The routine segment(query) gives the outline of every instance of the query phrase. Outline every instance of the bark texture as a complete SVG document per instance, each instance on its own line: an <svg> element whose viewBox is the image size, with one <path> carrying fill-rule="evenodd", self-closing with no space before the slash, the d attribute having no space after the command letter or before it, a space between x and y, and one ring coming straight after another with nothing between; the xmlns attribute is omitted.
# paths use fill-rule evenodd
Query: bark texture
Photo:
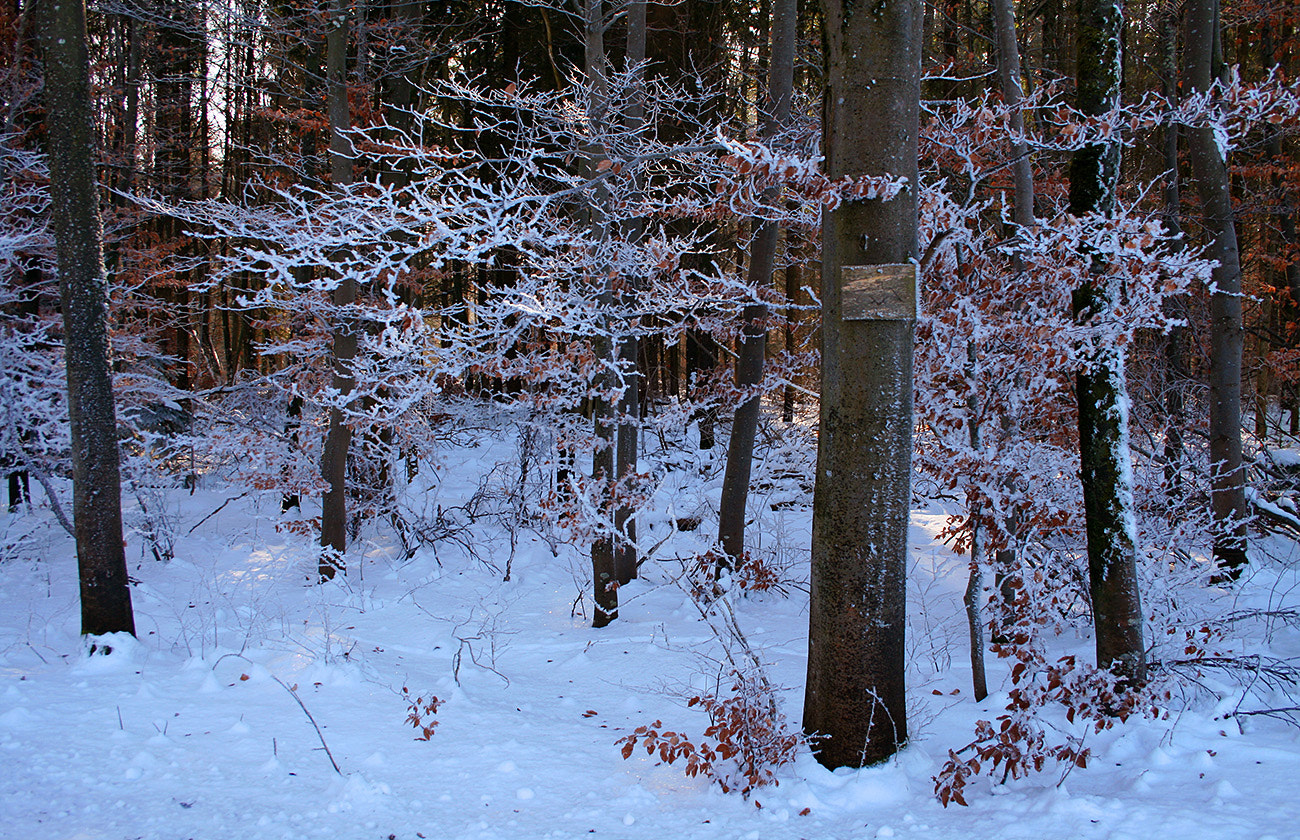
<svg viewBox="0 0 1300 840"><path fill-rule="evenodd" d="M861 0L829 0L825 6L824 36L827 86L824 95L826 167L830 176L891 174L908 178L910 186L895 199L846 202L823 218L822 331L822 382L819 444L813 520L809 656L803 726L816 739L816 758L827 767L858 767L886 761L906 740L904 665L905 576L910 495L910 456L912 448L912 366L913 320L843 320L842 266L913 262L917 255L916 183L922 5L916 0L880 4Z"/></svg>
<svg viewBox="0 0 1300 840"><path fill-rule="evenodd" d="M135 631L124 546L120 505L120 471L114 400L110 373L107 322L107 281L103 257L103 238L94 168L95 137L92 124L84 0L41 0L36 4L45 62L45 96L52 206L51 221L55 242L64 329L74 487L74 525L78 558L83 635Z"/></svg>

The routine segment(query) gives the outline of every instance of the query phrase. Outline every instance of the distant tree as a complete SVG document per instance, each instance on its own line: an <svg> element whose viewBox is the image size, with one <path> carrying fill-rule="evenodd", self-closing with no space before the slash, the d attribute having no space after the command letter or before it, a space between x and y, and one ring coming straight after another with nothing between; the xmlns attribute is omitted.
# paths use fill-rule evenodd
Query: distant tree
<svg viewBox="0 0 1300 840"><path fill-rule="evenodd" d="M107 280L103 258L103 233L98 209L84 0L37 0L36 7L45 61L45 95L52 208L52 230L55 241L63 319L73 471L74 512L82 610L82 634L89 635L135 631L122 531L119 460L114 399L110 374L107 323Z"/></svg>

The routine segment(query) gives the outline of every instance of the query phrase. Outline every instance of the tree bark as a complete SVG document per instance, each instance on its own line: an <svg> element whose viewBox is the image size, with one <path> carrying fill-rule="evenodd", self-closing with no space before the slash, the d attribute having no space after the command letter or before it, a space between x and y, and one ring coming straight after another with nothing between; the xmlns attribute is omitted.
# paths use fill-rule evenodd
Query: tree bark
<svg viewBox="0 0 1300 840"><path fill-rule="evenodd" d="M107 280L103 258L103 232L98 208L84 0L37 0L45 60L45 99L48 130L52 229L55 241L64 331L73 471L74 515L84 636L135 630L123 540L120 501L120 471L114 400L110 373L107 322Z"/></svg>
<svg viewBox="0 0 1300 840"><path fill-rule="evenodd" d="M889 759L907 740L904 670L905 591L912 440L912 352L915 312L895 320L846 319L843 290L845 267L914 263L917 256L917 148L920 83L921 2L909 0L880 4L863 0L829 0L825 5L824 37L827 87L824 94L826 168L830 178L884 174L907 177L908 189L891 201L847 201L823 217L822 330L822 381L819 444L813 518L809 656L803 728L817 739L816 758L827 767L871 765Z"/></svg>
<svg viewBox="0 0 1300 840"><path fill-rule="evenodd" d="M1099 347L1076 377L1081 467L1089 562L1089 573L1098 667L1112 670L1126 681L1143 682L1146 670L1141 607L1136 571L1136 539L1128 428L1128 404L1121 347ZM1087 114L1100 114L1119 105L1122 17L1117 0L1078 0L1078 109ZM1070 211L1076 215L1113 213L1119 176L1120 145L1115 143L1091 145L1075 153L1070 164ZM1106 318L1120 292L1105 282L1103 256L1093 255L1091 277L1074 290L1073 298L1074 316L1080 323Z"/></svg>
<svg viewBox="0 0 1300 840"><path fill-rule="evenodd" d="M1241 430L1242 357L1244 337L1241 292L1241 267L1226 163L1209 127L1187 127L1186 132L1192 179L1201 201L1205 224L1211 239L1204 256L1219 262L1212 274L1213 288L1210 299L1210 369L1209 428L1212 484L1211 495L1215 562L1234 578L1247 561L1247 516ZM1184 86L1193 92L1207 91L1212 83L1218 30L1219 6L1217 0L1189 0L1186 7Z"/></svg>
<svg viewBox="0 0 1300 840"><path fill-rule="evenodd" d="M735 375L737 390L754 392L735 410L720 501L719 538L725 563L740 563L744 552L745 518L754 447L761 410L761 398L758 392L764 373L768 307L761 302L747 305L742 312L743 323ZM768 88L768 105L763 114L763 134L766 141L773 142L790 120L797 19L796 0L774 0L771 53ZM766 290L771 283L779 237L779 223L773 220L757 221L748 274L748 285L753 291ZM774 205L781 193L776 188L767 190L764 203Z"/></svg>

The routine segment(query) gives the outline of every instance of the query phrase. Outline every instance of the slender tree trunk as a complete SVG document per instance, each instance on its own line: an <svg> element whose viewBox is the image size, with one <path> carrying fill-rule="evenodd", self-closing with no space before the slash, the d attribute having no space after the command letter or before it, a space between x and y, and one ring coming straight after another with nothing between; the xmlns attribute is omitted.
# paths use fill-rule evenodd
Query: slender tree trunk
<svg viewBox="0 0 1300 840"><path fill-rule="evenodd" d="M1166 423L1163 450L1164 469L1168 497L1172 502L1182 498L1182 466L1185 460L1184 445L1186 361L1186 327L1176 326L1170 329L1165 339L1163 392ZM1171 235L1181 235L1181 205L1178 152L1180 130L1177 123L1167 119L1162 130L1163 156L1166 173L1163 194L1165 226ZM1163 93L1172 108L1178 102L1178 71L1177 52L1178 8L1173 6L1160 17L1160 73ZM1165 314L1175 319L1185 320L1187 308L1185 298L1168 297L1163 304Z"/></svg>
<svg viewBox="0 0 1300 840"><path fill-rule="evenodd" d="M1089 571L1098 667L1112 670L1127 681L1143 682L1146 670L1141 607L1136 570L1136 540L1128 429L1128 409L1122 348L1099 347L1076 376L1082 480L1089 561ZM1078 0L1078 108L1086 114L1100 114L1119 105L1122 19L1118 0ZM1113 212L1119 174L1120 148L1118 143L1092 145L1075 153L1070 166L1070 211L1076 215ZM1074 315L1082 323L1107 317L1120 291L1105 284L1103 256L1094 254L1092 276L1073 292Z"/></svg>
<svg viewBox="0 0 1300 840"><path fill-rule="evenodd" d="M977 503L970 512L972 526L968 583L963 599L968 621L969 642L973 692L976 703L988 696L984 649L983 591L982 558L984 552L980 523L981 511ZM976 386L978 377L978 357L975 342L968 342L967 377L970 384L967 400L967 419L972 450L979 452L982 446L979 418L980 413L979 392Z"/></svg>
<svg viewBox="0 0 1300 840"><path fill-rule="evenodd" d="M347 547L347 457L352 435L341 408L336 406L330 409L329 426L322 456L322 475L328 487L322 499L321 553L318 574L322 580L332 579L338 571L345 568L343 557ZM331 7L332 26L327 37L327 77L330 131L330 156L332 182L337 186L346 186L352 182L353 155L350 141L344 134L351 127L346 75L348 31L346 0L333 0ZM354 279L345 276L333 293L333 303L337 308L339 321L333 332L334 373L331 387L345 400L355 385L351 364L357 352L358 338L347 309L355 303L357 291Z"/></svg>
<svg viewBox="0 0 1300 840"><path fill-rule="evenodd" d="M991 0L991 11L997 43L999 85L1005 102L1010 110L1010 128L1021 135L1024 131L1023 96L1020 52L1012 0ZM1011 143L1011 161L1014 189L1012 236L1022 236L1035 226L1035 190L1028 144L1018 140ZM1002 599L1001 610L1003 616L1009 616L1015 595L1013 583L1017 576L1017 551L1014 545L1019 529L1019 518L1013 513L1004 522L1005 532L1011 536L1012 543L995 552L995 585ZM1019 419L1010 411L1005 411L1002 419L1005 440L1018 436ZM1013 268L1018 276L1025 267L1018 247L1013 253Z"/></svg>
<svg viewBox="0 0 1300 840"><path fill-rule="evenodd" d="M1239 253L1226 163L1209 127L1187 127L1186 134L1192 178L1201 201L1205 224L1211 238L1204 256L1219 262L1212 275L1213 291L1210 298L1210 363L1209 426L1212 484L1211 495L1215 561L1233 578L1247 561L1247 516L1241 430L1242 357L1244 340ZM1207 91L1212 83L1218 33L1219 5L1217 0L1188 0L1185 12L1184 86L1193 92Z"/></svg>
<svg viewBox="0 0 1300 840"><path fill-rule="evenodd" d="M745 518L754 447L761 410L760 388L764 373L768 307L761 302L745 306L742 313L743 324L735 373L737 390L754 392L735 411L720 502L719 536L725 563L741 562L744 554ZM763 113L764 138L772 143L790 120L797 19L796 0L774 0L771 55L768 88L768 104ZM772 220L757 221L747 280L751 289L764 291L771 283L779 237L779 223ZM774 205L781 198L779 189L769 189L764 197L767 204Z"/></svg>
<svg viewBox="0 0 1300 840"><path fill-rule="evenodd" d="M796 303L800 293L802 278L802 267L797 263L792 262L785 267L785 296L787 304L786 316L783 328L784 347L787 353L793 353L796 331ZM792 382L787 382L784 388L782 404L782 421L787 424L793 422L796 403L796 388Z"/></svg>
<svg viewBox="0 0 1300 840"><path fill-rule="evenodd" d="M103 258L103 238L94 168L94 149L84 0L40 0L36 3L45 59L45 98L49 151L51 206L65 337L74 496L74 515L84 636L135 631L121 523L119 457L107 327L107 281Z"/></svg>
<svg viewBox="0 0 1300 840"><path fill-rule="evenodd" d="M1010 111L1010 128L1018 134L1024 133L1022 77L1020 55L1015 24L1015 14L1012 0L992 0L991 8L998 47L998 75L1003 98ZM1029 229L1035 225L1034 186L1028 146L1023 140L1011 143L1013 180L1015 189L1013 216L1017 228Z"/></svg>
<svg viewBox="0 0 1300 840"><path fill-rule="evenodd" d="M915 310L915 261L917 255L917 148L920 84L921 2L909 0L881 4L867 0L829 0L825 5L824 37L827 87L824 94L826 168L829 177L888 174L907 178L909 187L892 201L847 201L823 217L822 328L822 381L819 444L813 518L809 656L803 731L818 736L816 759L828 767L870 765L889 759L907 740L904 667L905 592L912 441L912 352ZM861 320L855 300L879 268L885 272L897 307L890 320Z"/></svg>
<svg viewBox="0 0 1300 840"><path fill-rule="evenodd" d="M694 328L687 330L685 337L685 365L689 400L711 400L712 395L707 393L707 382L718 366L718 345L712 334L705 330ZM710 401L704 408L695 410L694 417L698 424L699 450L712 450L715 444L716 418L717 410Z"/></svg>

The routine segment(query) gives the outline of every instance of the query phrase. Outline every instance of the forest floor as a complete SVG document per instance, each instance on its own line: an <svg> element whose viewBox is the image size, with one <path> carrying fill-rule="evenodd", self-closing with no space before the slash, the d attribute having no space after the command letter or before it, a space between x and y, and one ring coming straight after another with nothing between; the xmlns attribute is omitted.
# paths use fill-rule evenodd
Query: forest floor
<svg viewBox="0 0 1300 840"><path fill-rule="evenodd" d="M990 659L991 697L972 701L962 596L967 562L934 538L947 519L939 503L913 512L909 640L910 744L884 767L830 772L805 752L747 799L637 751L625 761L616 740L653 721L699 738L709 720L688 698L726 688L725 646L682 585L684 567L714 536L724 446L711 455L649 442L645 468L659 483L640 523L642 543L653 551L638 580L621 590L619 619L603 630L591 630L586 549L531 521L537 503L511 494L519 486L517 428L504 419L452 439L406 498L412 518L443 525L443 536L406 559L388 526L367 522L347 559L348 575L317 586L313 542L280 528L279 497L226 485L217 472L203 475L193 495L179 486L165 495L166 530L175 535L174 560L159 563L143 546L138 529L127 536L138 638L112 637L113 653L89 656L80 629L74 547L39 499L34 510L0 515L0 838L332 838L448 840L542 838L835 840L851 838L1283 840L1300 837L1300 730L1276 719L1230 713L1289 701L1208 677L1187 687L1166 719L1139 718L1085 738L1094 758L1085 770L1049 765L1039 774L999 784L977 777L966 790L967 807L940 807L931 781L949 754L972 740L976 719L994 720L1008 700L1006 662ZM728 596L747 638L764 662L792 727L799 721L806 656L810 492L800 475L813 458L807 439L768 440L756 476L750 543L782 575L783 591ZM1272 538L1246 577L1232 590L1206 587L1191 597L1217 613L1300 608L1300 551ZM1236 649L1285 657L1300 655L1300 630L1263 618L1230 623ZM437 697L436 728L426 742L408 719L410 699ZM1084 632L1066 632L1058 647L1091 661L1091 641ZM677 530L678 519L702 519L696 531ZM140 523L140 510L128 498L128 522Z"/></svg>

